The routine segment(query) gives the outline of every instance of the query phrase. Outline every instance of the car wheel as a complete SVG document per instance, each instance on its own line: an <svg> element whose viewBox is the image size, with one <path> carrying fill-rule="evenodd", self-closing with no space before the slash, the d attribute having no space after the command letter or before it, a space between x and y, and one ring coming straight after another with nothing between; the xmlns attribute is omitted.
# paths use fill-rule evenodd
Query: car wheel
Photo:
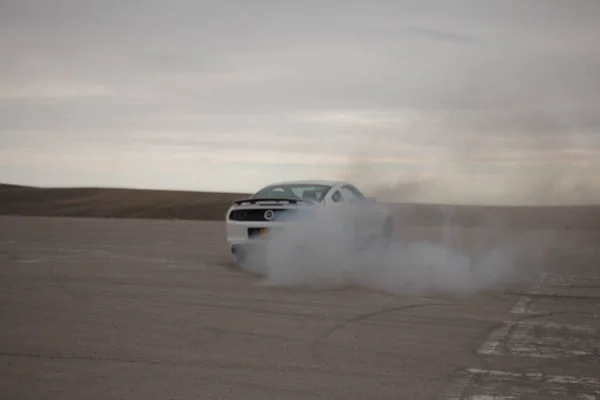
<svg viewBox="0 0 600 400"><path fill-rule="evenodd" d="M393 224L390 218L387 218L382 229L382 239L385 249L386 249L390 246L392 242L392 238L394 229L393 228Z"/></svg>
<svg viewBox="0 0 600 400"><path fill-rule="evenodd" d="M242 246L238 245L232 248L232 253L235 259L237 265L240 266L246 261L247 257L247 252Z"/></svg>

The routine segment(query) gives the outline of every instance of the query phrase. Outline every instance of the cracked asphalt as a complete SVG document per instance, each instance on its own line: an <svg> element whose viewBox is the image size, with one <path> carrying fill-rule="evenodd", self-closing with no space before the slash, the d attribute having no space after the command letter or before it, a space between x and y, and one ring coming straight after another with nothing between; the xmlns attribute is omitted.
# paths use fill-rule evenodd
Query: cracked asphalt
<svg viewBox="0 0 600 400"><path fill-rule="evenodd" d="M600 232L562 232L560 253L547 269L550 278L533 287L458 297L393 295L350 288L341 290L309 290L260 286L259 279L229 267L223 241L224 227L220 222L0 217L0 398L5 399L321 399L600 399L599 367L600 351L600 309Z"/></svg>

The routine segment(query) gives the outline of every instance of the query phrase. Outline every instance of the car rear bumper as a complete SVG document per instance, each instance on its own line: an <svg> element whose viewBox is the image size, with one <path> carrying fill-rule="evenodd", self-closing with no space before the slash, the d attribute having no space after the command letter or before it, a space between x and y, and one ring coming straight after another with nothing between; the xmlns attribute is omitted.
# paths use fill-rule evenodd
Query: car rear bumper
<svg viewBox="0 0 600 400"><path fill-rule="evenodd" d="M233 221L227 221L226 226L226 239L230 255L237 260L243 259L250 252L254 253L262 248L266 245L266 238L256 237L252 237L251 232L256 229L273 229L281 226L281 224L275 223L253 223Z"/></svg>

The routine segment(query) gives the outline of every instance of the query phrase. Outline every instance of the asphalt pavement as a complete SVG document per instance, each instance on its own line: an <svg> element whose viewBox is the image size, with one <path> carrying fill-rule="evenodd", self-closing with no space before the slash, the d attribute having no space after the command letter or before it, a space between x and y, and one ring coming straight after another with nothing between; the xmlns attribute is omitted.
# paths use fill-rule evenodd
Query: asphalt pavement
<svg viewBox="0 0 600 400"><path fill-rule="evenodd" d="M555 256L530 288L490 291L471 296L389 294L355 288L313 290L263 286L260 278L231 268L226 253L223 224L218 222L0 217L0 399L163 399L488 399L600 399L600 233L568 231L559 233Z"/></svg>

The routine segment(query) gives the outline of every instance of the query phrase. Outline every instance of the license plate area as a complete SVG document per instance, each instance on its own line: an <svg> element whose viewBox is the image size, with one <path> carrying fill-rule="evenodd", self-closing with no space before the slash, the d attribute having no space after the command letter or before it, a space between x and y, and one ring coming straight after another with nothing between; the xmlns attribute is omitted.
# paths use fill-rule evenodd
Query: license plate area
<svg viewBox="0 0 600 400"><path fill-rule="evenodd" d="M258 238L265 237L269 232L269 228L248 228L248 237L253 239L254 238Z"/></svg>

